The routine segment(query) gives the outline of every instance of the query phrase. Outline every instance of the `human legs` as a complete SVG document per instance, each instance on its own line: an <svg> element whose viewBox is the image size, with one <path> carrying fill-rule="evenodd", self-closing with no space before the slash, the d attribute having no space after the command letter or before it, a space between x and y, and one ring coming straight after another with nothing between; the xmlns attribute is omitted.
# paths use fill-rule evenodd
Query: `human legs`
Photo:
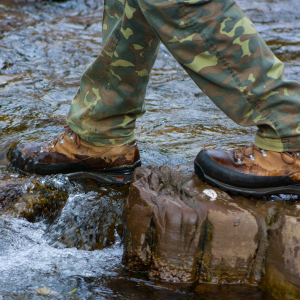
<svg viewBox="0 0 300 300"><path fill-rule="evenodd" d="M271 152L294 151L299 150L299 83L288 81L283 75L283 65L273 54L265 44L249 20L232 0L127 0L114 6L106 3L106 12L104 27L108 29L103 50L95 61L84 74L79 92L73 101L68 119L69 127L82 138L96 146L118 146L128 143L134 139L133 129L135 119L144 112L143 102L146 86L157 52L160 39L203 91L211 98L214 103L236 122L244 126L257 125L259 129L255 142L257 146L270 151L267 164L261 172L261 166L265 153L260 148L251 147L251 155L246 151L232 153L225 161L233 160L235 173L230 182L241 173L248 173L260 171L259 177L263 176L274 183L274 177L290 174L290 170L283 165L279 173L269 168L273 163ZM212 161L208 169L220 169L220 161L206 153L205 160L198 156L196 160L197 165L196 172L208 181L206 161ZM252 158L255 150L258 166L253 168ZM217 180L222 180L228 170L225 165L225 173Z"/></svg>

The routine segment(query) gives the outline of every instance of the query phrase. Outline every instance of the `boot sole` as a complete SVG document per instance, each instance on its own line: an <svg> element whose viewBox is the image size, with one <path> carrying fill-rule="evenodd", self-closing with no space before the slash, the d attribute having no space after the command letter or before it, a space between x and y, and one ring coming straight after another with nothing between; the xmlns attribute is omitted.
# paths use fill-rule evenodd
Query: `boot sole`
<svg viewBox="0 0 300 300"><path fill-rule="evenodd" d="M35 173L41 175L51 175L62 174L67 177L71 180L78 180L91 179L95 181L100 184L113 185L120 186L130 184L135 167L136 168L141 166L141 162L139 159L134 165L130 166L126 165L127 166L118 167L109 169L105 169L97 171L90 170L86 170L75 172L71 172L63 173L65 172L57 173L59 172L43 174ZM27 172L16 167L14 168L20 173L29 176L33 174L28 172Z"/></svg>
<svg viewBox="0 0 300 300"><path fill-rule="evenodd" d="M132 183L131 182L134 169L141 166L141 161L137 161L133 166L126 166L99 171L83 171L65 174L64 175L68 177L71 180L78 180L91 179L96 181L97 183L109 185L115 185L120 186L128 184Z"/></svg>
<svg viewBox="0 0 300 300"><path fill-rule="evenodd" d="M229 192L233 194L240 194L247 197L252 196L258 198L269 195L284 194L293 194L300 195L300 185L291 185L278 187L258 188L245 188L233 186L228 184L224 183L212 178L205 174L200 165L196 161L194 162L195 170L196 174L202 179L211 185L217 187L226 192Z"/></svg>

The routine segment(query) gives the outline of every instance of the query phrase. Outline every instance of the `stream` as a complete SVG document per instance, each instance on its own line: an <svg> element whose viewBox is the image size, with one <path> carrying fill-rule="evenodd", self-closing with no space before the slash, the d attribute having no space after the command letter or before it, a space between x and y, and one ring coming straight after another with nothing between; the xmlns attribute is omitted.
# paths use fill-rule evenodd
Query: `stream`
<svg viewBox="0 0 300 300"><path fill-rule="evenodd" d="M128 193L128 186L121 187L98 185L94 181L71 182L63 175L26 177L14 171L8 162L7 156L10 148L19 143L37 140L51 140L62 132L71 101L78 89L80 77L85 69L97 56L101 48L101 26L103 7L103 0L72 0L64 2L17 2L0 0L0 205L0 265L0 300L9 299L154 299L163 300L172 299L239 300L273 300L253 285L172 284L149 279L146 274L130 272L122 263L122 204ZM162 45L157 60L154 66L146 97L147 112L137 121L136 131L143 165L175 165L191 161L203 146L217 146L229 148L253 143L255 128L244 128L232 122L202 93ZM238 0L237 2L251 19L269 46L286 65L286 77L300 81L300 31L299 0Z"/></svg>

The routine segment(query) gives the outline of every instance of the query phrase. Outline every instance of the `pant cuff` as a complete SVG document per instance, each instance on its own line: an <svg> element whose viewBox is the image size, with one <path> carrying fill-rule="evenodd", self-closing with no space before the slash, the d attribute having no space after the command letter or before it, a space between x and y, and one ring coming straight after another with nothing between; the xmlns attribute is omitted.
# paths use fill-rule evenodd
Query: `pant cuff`
<svg viewBox="0 0 300 300"><path fill-rule="evenodd" d="M297 138L288 138L284 139L285 141L281 140L283 139L278 139L264 138L258 135L256 135L254 144L258 147L267 150L278 152L287 152L300 151L300 146L299 139Z"/></svg>
<svg viewBox="0 0 300 300"><path fill-rule="evenodd" d="M136 140L136 136L134 132L134 131L128 135L123 137L110 138L106 138L100 135L86 135L83 133L78 131L78 129L75 124L69 123L68 124L72 131L79 135L81 139L82 139L87 142L99 147L117 147L125 145L135 140Z"/></svg>

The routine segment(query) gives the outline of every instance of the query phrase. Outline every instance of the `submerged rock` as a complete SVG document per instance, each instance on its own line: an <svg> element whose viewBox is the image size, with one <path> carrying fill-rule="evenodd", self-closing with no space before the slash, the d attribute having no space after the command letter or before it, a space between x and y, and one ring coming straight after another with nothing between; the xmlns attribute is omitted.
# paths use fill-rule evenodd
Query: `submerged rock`
<svg viewBox="0 0 300 300"><path fill-rule="evenodd" d="M53 223L48 229L47 235L53 245L60 248L69 247L76 247L77 249L90 250L101 249L113 245L122 235L122 213L124 200L128 192L128 185L120 188L114 187L107 188L103 186L100 187L96 185L95 188L87 192L82 192L71 194L59 215Z"/></svg>
<svg viewBox="0 0 300 300"><path fill-rule="evenodd" d="M241 196L230 196L226 193L205 183L194 173L193 164L186 164L174 167L158 166L151 166L147 168L138 168L135 172L129 195L124 207L124 251L123 262L132 270L147 271L149 276L172 282L195 282L200 283L207 282L219 284L232 283L240 283L259 284L265 290L269 291L276 296L289 293L290 298L286 296L279 299L299 299L300 287L300 268L298 254L300 247L300 211L297 206L283 201L268 201L264 199L245 198ZM280 285L281 278L285 280Z"/></svg>
<svg viewBox="0 0 300 300"><path fill-rule="evenodd" d="M55 219L67 201L69 193L70 183L65 177L57 175L58 176L39 178L40 179L21 177L21 180L16 180L15 183L22 190L22 194L12 206L9 213L15 216L22 217L31 222L45 221L49 223Z"/></svg>
<svg viewBox="0 0 300 300"><path fill-rule="evenodd" d="M16 217L24 218L31 222L45 221L46 223L50 223L55 219L66 202L69 194L72 191L71 184L67 178L59 175L53 176L37 177L33 176L29 177L18 174L14 174L10 176L7 174L1 174L0 179L0 213Z"/></svg>
<svg viewBox="0 0 300 300"><path fill-rule="evenodd" d="M67 248L76 247L77 249L92 250L101 249L113 245L117 239L121 240L122 232L122 213L124 200L128 194L128 186L124 186L120 188L113 186L109 188L99 185L92 181L70 182L65 176L59 175L39 177L34 176L30 177L16 175L16 177L4 176L0 177L0 213L15 217L23 218L30 222L38 222L42 221L46 226L46 237L50 245L62 248L69 247Z"/></svg>

